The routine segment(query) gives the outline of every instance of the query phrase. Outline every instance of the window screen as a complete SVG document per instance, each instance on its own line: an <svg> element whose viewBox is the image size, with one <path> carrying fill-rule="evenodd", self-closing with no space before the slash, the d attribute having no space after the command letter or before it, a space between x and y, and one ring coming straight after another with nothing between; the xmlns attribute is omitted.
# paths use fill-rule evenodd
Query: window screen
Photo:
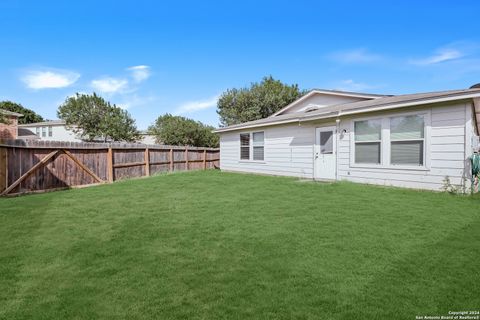
<svg viewBox="0 0 480 320"><path fill-rule="evenodd" d="M381 151L380 142L370 142L368 143L356 143L355 148L355 163L374 164L380 164L380 157Z"/></svg>
<svg viewBox="0 0 480 320"><path fill-rule="evenodd" d="M250 158L250 134L248 133L244 134L240 134L240 159L243 160L249 160Z"/></svg>
<svg viewBox="0 0 480 320"><path fill-rule="evenodd" d="M374 164L381 164L381 120L367 120L365 121L356 121L354 125L355 153L355 163Z"/></svg>
<svg viewBox="0 0 480 320"><path fill-rule="evenodd" d="M410 165L416 165L420 166L424 164L424 120L423 116L417 115L411 115L413 116L396 117L390 118L391 157L391 164Z"/></svg>
<svg viewBox="0 0 480 320"><path fill-rule="evenodd" d="M391 141L391 163L394 164L419 165L424 165L423 156L424 152L423 147L423 141Z"/></svg>
<svg viewBox="0 0 480 320"><path fill-rule="evenodd" d="M264 132L254 132L253 135L253 160L264 160Z"/></svg>

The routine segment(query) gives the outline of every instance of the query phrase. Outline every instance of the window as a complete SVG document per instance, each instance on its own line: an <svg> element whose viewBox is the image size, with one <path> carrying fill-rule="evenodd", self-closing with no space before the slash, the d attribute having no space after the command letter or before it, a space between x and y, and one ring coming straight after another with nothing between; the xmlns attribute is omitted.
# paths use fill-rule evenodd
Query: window
<svg viewBox="0 0 480 320"><path fill-rule="evenodd" d="M52 130L52 126L49 126L48 129L48 136L51 137L52 137L53 133Z"/></svg>
<svg viewBox="0 0 480 320"><path fill-rule="evenodd" d="M252 133L244 133L240 134L240 160L249 160L264 161L264 132L254 132ZM252 159L250 158L250 154L253 154Z"/></svg>
<svg viewBox="0 0 480 320"><path fill-rule="evenodd" d="M253 160L264 160L264 132L254 132L253 135Z"/></svg>
<svg viewBox="0 0 480 320"><path fill-rule="evenodd" d="M244 134L240 134L240 159L243 160L249 160L250 158L250 134L248 133Z"/></svg>
<svg viewBox="0 0 480 320"><path fill-rule="evenodd" d="M323 154L333 154L333 131L322 131L324 132L320 132L320 153Z"/></svg>
<svg viewBox="0 0 480 320"><path fill-rule="evenodd" d="M39 138L40 136L40 127L36 127L36 134Z"/></svg>
<svg viewBox="0 0 480 320"><path fill-rule="evenodd" d="M396 117L390 118L390 144L391 149L390 162L393 165L413 165L422 166L424 163L424 120L423 116L417 115L410 115L412 116Z"/></svg>
<svg viewBox="0 0 480 320"><path fill-rule="evenodd" d="M46 127L42 127L42 137L46 137Z"/></svg>
<svg viewBox="0 0 480 320"><path fill-rule="evenodd" d="M354 125L355 153L355 163L362 164L380 164L381 154L381 134L382 124L381 120L366 120L364 121L356 121Z"/></svg>

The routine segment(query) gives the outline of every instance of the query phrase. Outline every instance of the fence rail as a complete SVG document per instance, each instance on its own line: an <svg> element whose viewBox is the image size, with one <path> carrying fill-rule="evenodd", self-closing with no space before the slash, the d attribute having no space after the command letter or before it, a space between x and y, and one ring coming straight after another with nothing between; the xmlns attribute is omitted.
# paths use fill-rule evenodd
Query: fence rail
<svg viewBox="0 0 480 320"><path fill-rule="evenodd" d="M39 192L104 183L108 183L118 180L152 175L161 172L166 172L190 170L202 170L219 167L219 149L178 146L130 144L126 143L75 143L47 141L0 140L0 195L11 195L34 192Z"/></svg>

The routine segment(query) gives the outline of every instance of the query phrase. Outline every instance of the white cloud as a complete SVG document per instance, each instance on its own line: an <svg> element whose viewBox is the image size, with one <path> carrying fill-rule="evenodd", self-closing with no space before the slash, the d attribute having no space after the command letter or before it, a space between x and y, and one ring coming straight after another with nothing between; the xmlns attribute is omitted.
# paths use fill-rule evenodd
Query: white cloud
<svg viewBox="0 0 480 320"><path fill-rule="evenodd" d="M21 80L26 84L28 88L35 89L64 88L71 85L76 82L79 78L81 74L71 71L67 70L55 69L51 69L47 70L33 70L29 71L23 76Z"/></svg>
<svg viewBox="0 0 480 320"><path fill-rule="evenodd" d="M141 82L149 78L151 74L150 69L150 67L145 65L140 65L136 66L133 66L126 69L130 71L135 82Z"/></svg>
<svg viewBox="0 0 480 320"><path fill-rule="evenodd" d="M409 61L413 64L422 65L429 65L436 64L444 62L458 59L464 57L465 55L459 50L451 48L443 48L445 49L440 49L433 55L429 57L423 59L413 60Z"/></svg>
<svg viewBox="0 0 480 320"><path fill-rule="evenodd" d="M175 114L184 114L194 112L211 108L216 107L219 96L217 96L219 95L215 96L205 100L193 101L188 102L181 105L176 109Z"/></svg>
<svg viewBox="0 0 480 320"><path fill-rule="evenodd" d="M105 78L96 79L91 81L91 86L96 90L100 92L108 94L112 94L120 92L126 89L128 85L128 81L125 79L121 79L109 77L103 77Z"/></svg>
<svg viewBox="0 0 480 320"><path fill-rule="evenodd" d="M381 55L370 53L365 49L362 48L358 49L354 49L346 51L341 51L333 53L329 56L334 60L344 63L365 63L377 61L382 59Z"/></svg>
<svg viewBox="0 0 480 320"><path fill-rule="evenodd" d="M157 98L154 96L141 97L135 94L135 95L127 97L120 103L116 104L119 107L126 110L130 108L144 105L156 100Z"/></svg>
<svg viewBox="0 0 480 320"><path fill-rule="evenodd" d="M362 91L375 88L379 86L375 86L364 83L359 82L355 82L355 81L351 79L346 79L348 80L344 80L340 81L336 90L349 91Z"/></svg>

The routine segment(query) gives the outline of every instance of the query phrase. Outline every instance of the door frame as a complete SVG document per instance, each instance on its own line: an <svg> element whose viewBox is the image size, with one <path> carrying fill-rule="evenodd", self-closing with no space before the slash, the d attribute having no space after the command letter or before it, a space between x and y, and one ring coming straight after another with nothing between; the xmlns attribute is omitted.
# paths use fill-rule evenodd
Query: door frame
<svg viewBox="0 0 480 320"><path fill-rule="evenodd" d="M313 151L313 160L314 164L313 169L313 180L337 180L337 161L338 163L337 154L337 127L334 125L328 125L330 126L315 127L315 141ZM334 179L323 178L317 177L317 152L319 156L320 150L320 131L333 131L333 154L335 158L334 165Z"/></svg>

